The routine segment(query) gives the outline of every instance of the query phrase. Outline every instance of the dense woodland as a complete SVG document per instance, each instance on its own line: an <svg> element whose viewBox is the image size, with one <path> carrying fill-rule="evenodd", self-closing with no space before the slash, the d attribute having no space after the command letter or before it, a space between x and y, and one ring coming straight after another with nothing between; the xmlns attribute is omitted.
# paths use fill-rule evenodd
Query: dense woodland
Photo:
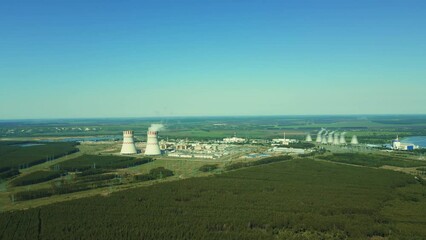
<svg viewBox="0 0 426 240"><path fill-rule="evenodd" d="M386 156L375 154L351 153L335 153L333 154L324 156L319 156L320 159L336 162L345 163L364 166L375 167L380 167L386 165L400 167L413 167L426 166L426 162L419 160L407 160L402 157L392 156Z"/></svg>
<svg viewBox="0 0 426 240"><path fill-rule="evenodd" d="M373 237L384 237L390 239L426 239L424 208L426 210L426 187L410 175L381 169L363 168L304 159L288 160L248 167L209 177L196 178L157 184L152 186L117 192L107 196L99 196L59 203L22 211L0 213L0 239L175 239L367 239Z"/></svg>
<svg viewBox="0 0 426 240"><path fill-rule="evenodd" d="M19 169L23 169L70 154L79 151L76 147L77 143L73 142L44 142L42 143L34 142L4 141L0 141L0 180L10 178L20 174ZM22 147L21 144L41 144L29 147Z"/></svg>

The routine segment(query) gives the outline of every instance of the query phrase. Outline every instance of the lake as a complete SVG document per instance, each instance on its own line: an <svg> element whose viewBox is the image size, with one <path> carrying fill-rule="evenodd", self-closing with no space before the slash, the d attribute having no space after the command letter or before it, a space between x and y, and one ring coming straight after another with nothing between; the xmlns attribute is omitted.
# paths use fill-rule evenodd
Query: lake
<svg viewBox="0 0 426 240"><path fill-rule="evenodd" d="M415 136L411 137L404 138L400 141L403 143L410 143L420 146L418 147L426 148L426 136Z"/></svg>

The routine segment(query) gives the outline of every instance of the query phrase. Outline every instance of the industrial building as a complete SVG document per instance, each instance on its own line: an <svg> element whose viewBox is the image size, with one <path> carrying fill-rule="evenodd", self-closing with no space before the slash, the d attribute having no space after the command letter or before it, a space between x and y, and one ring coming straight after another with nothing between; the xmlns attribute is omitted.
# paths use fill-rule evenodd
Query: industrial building
<svg viewBox="0 0 426 240"><path fill-rule="evenodd" d="M246 142L246 139L242 138L240 138L236 137L236 133L234 133L234 137L229 138L225 138L223 139L223 143L242 143Z"/></svg>
<svg viewBox="0 0 426 240"><path fill-rule="evenodd" d="M418 148L417 146L411 143L404 143L400 142L398 135L392 142L392 149L397 150L411 151Z"/></svg>

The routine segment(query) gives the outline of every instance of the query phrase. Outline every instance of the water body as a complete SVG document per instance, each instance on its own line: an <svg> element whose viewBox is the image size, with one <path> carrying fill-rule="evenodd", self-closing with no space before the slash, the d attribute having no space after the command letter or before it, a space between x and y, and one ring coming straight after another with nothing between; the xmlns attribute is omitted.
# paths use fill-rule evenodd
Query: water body
<svg viewBox="0 0 426 240"><path fill-rule="evenodd" d="M410 143L420 146L418 147L426 148L426 136L415 136L411 137L404 138L400 141L403 143Z"/></svg>

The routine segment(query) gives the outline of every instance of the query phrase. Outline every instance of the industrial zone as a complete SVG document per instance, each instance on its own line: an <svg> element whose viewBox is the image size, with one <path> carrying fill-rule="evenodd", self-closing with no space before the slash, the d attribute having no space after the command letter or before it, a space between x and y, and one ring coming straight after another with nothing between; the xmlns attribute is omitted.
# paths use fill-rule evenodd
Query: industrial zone
<svg viewBox="0 0 426 240"><path fill-rule="evenodd" d="M346 139L347 132L332 131L323 128L317 132L315 142L312 138L311 134L307 133L304 140L287 138L284 131L283 138L277 138L269 140L261 139L249 139L238 137L236 132L232 137L224 138L220 140L199 141L184 139L163 139L159 140L159 132L165 128L160 124L152 124L146 133L147 137L147 142L135 142L134 132L130 130L123 131L123 140L120 153L122 155L135 155L158 156L178 158L213 159L220 159L228 156L244 158L252 158L265 157L284 153L291 154L304 154L314 151L306 147L292 147L296 144L301 142L310 143L319 148L324 148L329 149L333 146L335 151L337 146L343 149L361 150L381 148L381 150L408 151L419 148L415 145L410 143L401 143L398 137L391 144L383 145L377 145L365 143L360 144L356 135L352 135L349 142Z"/></svg>

